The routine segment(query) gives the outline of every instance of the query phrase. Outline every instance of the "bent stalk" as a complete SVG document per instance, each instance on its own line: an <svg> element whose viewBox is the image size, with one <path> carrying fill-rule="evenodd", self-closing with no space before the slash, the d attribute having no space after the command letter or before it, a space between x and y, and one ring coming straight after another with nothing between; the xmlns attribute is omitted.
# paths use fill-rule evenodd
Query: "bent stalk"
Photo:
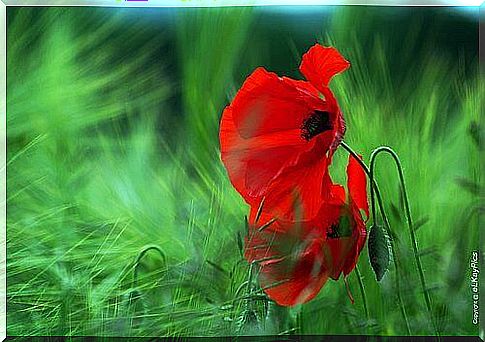
<svg viewBox="0 0 485 342"><path fill-rule="evenodd" d="M415 261L418 271L423 294L428 312L432 323L436 333L439 334L433 318L430 295L427 287L419 254L419 251L412 218L404 175L401 162L397 154L389 147L385 146L381 146L373 151L370 158L370 169L372 175L375 165L376 159L379 153L388 153L393 159L397 167L400 183L401 183L406 215L413 251Z"/></svg>
<svg viewBox="0 0 485 342"><path fill-rule="evenodd" d="M390 226L388 218L383 206L382 197L376 181L375 181L372 170L366 165L352 148L343 141L340 144L361 166L368 176L371 184L371 207L373 222L377 223L374 193L377 200L378 206L385 225L386 230L390 231ZM398 300L401 313L406 326L407 334L411 334L409 322L401 294L400 273L400 264L394 244L393 240L391 237L390 242L394 265L396 270L395 283Z"/></svg>

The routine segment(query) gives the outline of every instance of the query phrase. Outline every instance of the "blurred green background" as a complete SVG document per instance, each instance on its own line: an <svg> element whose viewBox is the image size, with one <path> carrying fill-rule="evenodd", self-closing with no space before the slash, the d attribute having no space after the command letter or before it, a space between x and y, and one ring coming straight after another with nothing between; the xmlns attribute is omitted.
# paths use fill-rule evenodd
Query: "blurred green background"
<svg viewBox="0 0 485 342"><path fill-rule="evenodd" d="M328 282L315 300L296 308L281 308L244 285L249 269L241 254L241 238L245 237L244 216L249 210L229 182L219 157L218 128L220 115L249 73L259 65L280 74L299 78L298 67L302 54L317 41L336 46L353 66L331 83L347 120L346 141L367 160L373 148L385 144L394 148L402 160L414 217L419 223L417 237L437 328L444 335L477 335L477 327L472 324L469 259L472 250L478 249L481 184L478 165L483 134L478 114L484 103L483 86L478 77L478 8L298 7L175 9L55 8L8 8L8 55L7 108L8 152L7 201L8 335L202 336L248 334L408 334L397 303L394 267L377 284L365 248L359 261L370 317L364 315L362 298L355 272L348 279L356 303L351 305L343 280ZM396 171L390 159L380 159L377 173L402 267L401 291L412 335L433 334L434 330L426 312L402 208ZM345 150L337 151L332 171L336 180L344 179Z"/></svg>

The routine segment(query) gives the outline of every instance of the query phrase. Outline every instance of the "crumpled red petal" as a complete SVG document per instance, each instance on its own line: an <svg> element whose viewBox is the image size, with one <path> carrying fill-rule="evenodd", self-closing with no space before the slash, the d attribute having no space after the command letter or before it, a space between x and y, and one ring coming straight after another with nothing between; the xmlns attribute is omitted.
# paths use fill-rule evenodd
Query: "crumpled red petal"
<svg viewBox="0 0 485 342"><path fill-rule="evenodd" d="M308 222L297 223L288 221L277 220L261 231L258 228L266 225L274 219L270 214L263 212L256 223L255 218L257 210L253 209L251 213L249 230L245 245L245 257L250 262L256 261L259 279L261 285L265 293L273 300L280 305L291 306L304 303L315 297L328 279L328 273L323 252L324 236L322 232L322 227L318 227Z"/></svg>
<svg viewBox="0 0 485 342"><path fill-rule="evenodd" d="M307 80L313 84L320 92L324 93L333 76L346 70L351 64L333 47L325 47L319 44L316 44L303 55L300 70Z"/></svg>

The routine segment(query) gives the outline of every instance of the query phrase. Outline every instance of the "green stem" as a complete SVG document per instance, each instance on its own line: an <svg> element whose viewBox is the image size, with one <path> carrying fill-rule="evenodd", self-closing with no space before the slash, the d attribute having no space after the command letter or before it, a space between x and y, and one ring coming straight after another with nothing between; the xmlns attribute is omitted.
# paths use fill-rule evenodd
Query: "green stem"
<svg viewBox="0 0 485 342"><path fill-rule="evenodd" d="M371 175L374 169L376 159L379 153L385 152L391 155L397 167L400 183L401 183L406 215L407 219L407 223L412 243L413 252L419 275L424 298L428 312L436 333L439 334L434 321L432 312L430 295L429 294L425 279L421 261L419 255L419 251L413 223L405 181L401 162L397 154L389 147L385 146L381 146L372 152L370 160Z"/></svg>
<svg viewBox="0 0 485 342"><path fill-rule="evenodd" d="M355 269L359 285L360 290L362 297L363 305L367 321L368 321L367 324L370 320L370 317L367 304L367 300L363 282L362 280L362 276L357 265L356 265Z"/></svg>
<svg viewBox="0 0 485 342"><path fill-rule="evenodd" d="M133 267L133 269L132 288L135 289L138 285L138 267L142 259L146 254L147 252L151 250L155 250L159 252L165 262L166 258L166 257L163 251L159 246L154 245L150 245L145 247L144 247L142 251L140 252L135 260Z"/></svg>
<svg viewBox="0 0 485 342"><path fill-rule="evenodd" d="M386 230L390 231L390 226L388 218L385 212L381 194L372 172L352 148L344 142L342 140L341 146L353 156L355 160L359 163L370 179L372 216L374 224L377 224L374 193L377 200L382 218L383 218ZM403 317L408 335L411 335L411 332L409 322L401 294L400 276L400 262L394 244L393 240L391 237L390 242L394 265L396 270L395 283L400 310Z"/></svg>

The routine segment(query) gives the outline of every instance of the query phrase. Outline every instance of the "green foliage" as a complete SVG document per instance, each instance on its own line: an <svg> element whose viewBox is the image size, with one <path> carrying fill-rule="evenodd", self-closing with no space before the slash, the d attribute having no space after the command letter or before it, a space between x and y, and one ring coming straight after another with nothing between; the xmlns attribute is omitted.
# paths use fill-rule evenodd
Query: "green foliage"
<svg viewBox="0 0 485 342"><path fill-rule="evenodd" d="M329 281L315 300L296 308L281 308L266 299L241 254L247 208L229 182L219 158L218 121L224 106L230 101L247 71L267 58L254 40L262 14L247 8L183 10L173 11L175 27L160 34L145 19L144 12L89 8L9 9L7 106L8 152L7 201L8 335L199 336L246 334L405 334L405 330L396 301L393 267L378 285L364 250L359 261L371 319L366 319L354 272L348 278L356 303L350 304L343 281ZM478 152L483 131L479 124L479 109L484 106L483 87L476 75L477 59L464 61L474 69L469 73L453 57L431 52L432 36L426 49L412 46L417 33L411 30L400 51L384 32L376 33L355 9L341 8L333 14L333 25L311 35L312 41L320 37L335 44L352 63L351 69L331 83L347 119L346 141L366 158L377 145L387 144L397 151L403 163L420 246L425 269L440 330L445 334L477 334L471 323L466 263L471 250L477 248L480 180ZM400 197L396 172L391 163L377 166L377 179L391 218L402 267L404 300L414 334L432 333L418 282L405 224L398 202ZM342 179L346 153L338 150L332 171L336 179ZM177 69L163 57L176 54ZM299 56L309 47L292 44Z"/></svg>

